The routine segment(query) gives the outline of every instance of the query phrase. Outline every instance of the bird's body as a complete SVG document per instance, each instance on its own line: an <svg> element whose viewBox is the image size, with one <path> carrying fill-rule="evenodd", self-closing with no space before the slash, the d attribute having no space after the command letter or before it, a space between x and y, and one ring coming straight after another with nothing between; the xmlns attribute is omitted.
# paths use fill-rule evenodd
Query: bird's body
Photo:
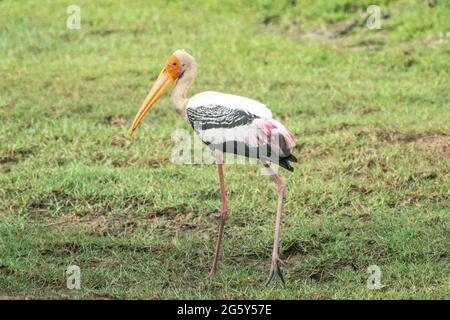
<svg viewBox="0 0 450 320"><path fill-rule="evenodd" d="M193 96L187 103L186 114L187 119L202 141L213 149L276 163L285 168L292 171L289 161L296 161L295 157L291 155L290 151L294 145L294 136L279 122L272 118L272 112L263 104L255 100L240 96L210 91L206 91Z"/></svg>
<svg viewBox="0 0 450 320"><path fill-rule="evenodd" d="M171 94L171 102L175 109L192 127L203 142L216 151L216 159L219 174L221 195L221 219L213 264L210 275L215 274L219 255L224 226L228 211L224 181L222 161L222 152L228 152L261 160L278 187L278 200L273 251L269 281L278 273L283 281L281 270L279 254L282 200L285 188L285 184L268 163L274 163L292 172L294 168L288 163L298 161L291 153L295 143L295 137L280 122L272 118L272 113L268 107L262 103L255 100L240 96L210 91L203 92L195 95L191 98L187 98L187 92L194 80L197 72L197 66L194 58L183 50L177 50L168 60L133 121L130 132L134 132L145 114L175 80L176 84Z"/></svg>

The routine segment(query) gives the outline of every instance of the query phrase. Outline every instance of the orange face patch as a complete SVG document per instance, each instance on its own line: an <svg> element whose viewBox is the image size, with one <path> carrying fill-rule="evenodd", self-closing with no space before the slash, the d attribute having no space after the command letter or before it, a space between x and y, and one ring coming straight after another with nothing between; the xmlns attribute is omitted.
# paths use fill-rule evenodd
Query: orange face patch
<svg viewBox="0 0 450 320"><path fill-rule="evenodd" d="M171 55L168 59L165 68L166 73L174 80L175 80L178 78L179 72L181 68L179 59L174 55Z"/></svg>

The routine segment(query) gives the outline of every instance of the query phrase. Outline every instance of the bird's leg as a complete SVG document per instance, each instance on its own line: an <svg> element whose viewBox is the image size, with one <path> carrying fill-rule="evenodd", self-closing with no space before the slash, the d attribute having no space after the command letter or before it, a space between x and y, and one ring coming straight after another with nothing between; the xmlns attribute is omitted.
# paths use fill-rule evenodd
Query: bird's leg
<svg viewBox="0 0 450 320"><path fill-rule="evenodd" d="M282 210L282 204L283 196L285 189L285 185L283 181L276 173L268 164L264 164L272 178L278 186L278 197L276 218L275 227L274 238L274 242L272 255L271 266L269 276L265 285L269 284L276 274L278 274L283 283L285 283L282 273L281 266L283 263L279 256L280 246L280 238Z"/></svg>
<svg viewBox="0 0 450 320"><path fill-rule="evenodd" d="M224 230L224 227L227 215L227 204L226 193L224 183L223 168L222 159L222 155L218 150L216 153L216 160L218 167L218 171L220 184L221 196L221 201L220 218L221 218L218 231L218 235L216 245L215 255L213 261L212 267L210 271L209 275L212 276L217 272L217 265L220 253L220 248Z"/></svg>

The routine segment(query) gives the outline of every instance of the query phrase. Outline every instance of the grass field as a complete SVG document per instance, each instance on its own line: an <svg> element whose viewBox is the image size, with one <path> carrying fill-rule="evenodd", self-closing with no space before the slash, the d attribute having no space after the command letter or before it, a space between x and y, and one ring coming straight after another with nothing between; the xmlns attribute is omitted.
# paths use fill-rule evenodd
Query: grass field
<svg viewBox="0 0 450 320"><path fill-rule="evenodd" d="M2 1L0 10L0 298L148 298L403 299L449 299L448 262L450 118L450 54L449 1L373 0L243 1ZM280 172L287 182L283 221L281 257L285 260L286 288L278 280L264 288L270 262L276 202L276 186L254 165L225 165L225 175L230 207L218 276L210 279L207 275L213 255L220 204L218 177L214 165L177 165L170 162L173 130L190 128L172 109L167 95L147 115L133 140L126 132L151 83L170 54L181 47L189 51L199 63L199 75L191 93L209 90L233 93L263 101L284 124L293 131L304 146L294 173ZM366 8L373 3L381 7L381 30L368 29L364 20ZM67 290L65 269L72 264L81 268L81 290ZM66 29L67 6L74 3L81 8L81 29ZM369 265L380 266L382 288L370 291L366 285Z"/></svg>

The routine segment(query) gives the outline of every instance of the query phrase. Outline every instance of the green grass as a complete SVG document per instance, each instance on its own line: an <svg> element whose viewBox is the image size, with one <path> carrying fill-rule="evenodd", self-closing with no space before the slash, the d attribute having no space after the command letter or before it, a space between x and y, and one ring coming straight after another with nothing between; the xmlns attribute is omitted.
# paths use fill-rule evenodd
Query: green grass
<svg viewBox="0 0 450 320"><path fill-rule="evenodd" d="M374 1L191 1L75 1L81 8L81 30L66 29L67 7L72 1L6 1L0 3L0 297L63 298L237 298L314 299L448 299L448 278L450 71L449 25L450 5L445 0L428 7L427 1L379 1L383 17L381 30L370 30L363 25L365 9ZM282 233L282 257L285 261L286 288L278 280L264 288L270 260L277 189L256 165L225 165L225 175L230 207L218 276L211 279L206 276L213 256L220 202L218 179L214 165L177 165L170 162L173 130L189 128L172 109L168 96L164 97L145 118L133 140L126 132L151 83L167 57L180 47L196 56L200 73L191 93L214 89L250 97L265 102L305 146L293 173L281 172L287 182ZM81 267L83 288L77 292L66 289L65 269L72 263ZM366 289L367 267L374 264L380 266L382 289Z"/></svg>

